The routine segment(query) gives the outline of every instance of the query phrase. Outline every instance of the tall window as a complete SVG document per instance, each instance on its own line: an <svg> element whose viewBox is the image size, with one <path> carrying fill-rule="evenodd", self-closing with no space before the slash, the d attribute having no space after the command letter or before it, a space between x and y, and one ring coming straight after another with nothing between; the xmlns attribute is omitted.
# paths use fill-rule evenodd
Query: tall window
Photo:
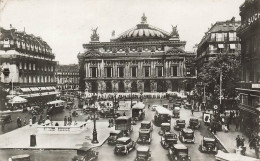
<svg viewBox="0 0 260 161"><path fill-rule="evenodd" d="M4 39L4 43L3 47L5 48L9 48L10 47L10 43L9 39Z"/></svg>
<svg viewBox="0 0 260 161"><path fill-rule="evenodd" d="M163 67L156 67L157 71L157 75L158 77L162 77L163 75Z"/></svg>
<svg viewBox="0 0 260 161"><path fill-rule="evenodd" d="M97 67L91 67L90 70L91 68L90 77L95 78L97 78Z"/></svg>
<svg viewBox="0 0 260 161"><path fill-rule="evenodd" d="M149 77L150 75L150 67L144 67L144 75L145 77Z"/></svg>
<svg viewBox="0 0 260 161"><path fill-rule="evenodd" d="M229 35L229 41L236 41L236 32L230 32Z"/></svg>
<svg viewBox="0 0 260 161"><path fill-rule="evenodd" d="M106 67L105 70L105 76L109 78L113 77L112 76L112 67Z"/></svg>
<svg viewBox="0 0 260 161"><path fill-rule="evenodd" d="M216 37L216 34L215 33L211 33L211 41L215 41Z"/></svg>
<svg viewBox="0 0 260 161"><path fill-rule="evenodd" d="M177 76L177 66L172 66L171 69L171 75L173 76Z"/></svg>
<svg viewBox="0 0 260 161"><path fill-rule="evenodd" d="M224 38L222 33L217 33L216 36L216 41L224 41Z"/></svg>
<svg viewBox="0 0 260 161"><path fill-rule="evenodd" d="M132 67L131 70L132 68L131 73L132 77L137 77L137 67Z"/></svg>
<svg viewBox="0 0 260 161"><path fill-rule="evenodd" d="M124 67L118 67L118 77L124 77Z"/></svg>

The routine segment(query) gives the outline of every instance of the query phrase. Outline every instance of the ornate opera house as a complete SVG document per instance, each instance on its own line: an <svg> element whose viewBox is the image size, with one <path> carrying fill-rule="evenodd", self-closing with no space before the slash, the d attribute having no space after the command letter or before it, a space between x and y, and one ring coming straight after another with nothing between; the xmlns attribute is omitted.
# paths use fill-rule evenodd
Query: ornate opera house
<svg viewBox="0 0 260 161"><path fill-rule="evenodd" d="M147 23L147 19L144 14L141 19L141 23L136 25L135 27L124 32L117 37L114 36L114 30L112 33L112 38L110 42L100 42L97 32L97 28L93 30L90 43L86 44L83 44L84 49L84 53L79 53L78 55L80 70L79 68L80 80L80 90L95 93L130 92L161 92L187 90L191 89L191 82L196 78L195 71L191 63L195 57L195 53L188 53L184 50L186 43L185 41L180 41L178 32L176 27L173 26L171 33L165 31L150 25Z"/></svg>

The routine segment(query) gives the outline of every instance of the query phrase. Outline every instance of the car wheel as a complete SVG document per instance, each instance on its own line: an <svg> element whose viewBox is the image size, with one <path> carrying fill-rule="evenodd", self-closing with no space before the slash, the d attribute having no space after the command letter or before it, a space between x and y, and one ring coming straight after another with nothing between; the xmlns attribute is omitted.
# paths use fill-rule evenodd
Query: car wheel
<svg viewBox="0 0 260 161"><path fill-rule="evenodd" d="M127 148L126 152L126 156L129 152L129 151Z"/></svg>

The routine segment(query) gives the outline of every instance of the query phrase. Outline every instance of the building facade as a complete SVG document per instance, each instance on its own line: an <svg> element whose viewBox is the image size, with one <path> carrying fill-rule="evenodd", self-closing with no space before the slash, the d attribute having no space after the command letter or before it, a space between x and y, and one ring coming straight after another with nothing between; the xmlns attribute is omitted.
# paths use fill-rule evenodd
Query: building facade
<svg viewBox="0 0 260 161"><path fill-rule="evenodd" d="M260 27L259 29L260 23L260 0L246 0L240 7L241 25L238 30L238 35L241 39L241 49L242 47L241 56L241 62L242 66L241 75L241 81L237 90L240 95L240 103L239 107L241 111L241 128L246 131L250 128L250 133L257 129L259 133L259 127L260 89Z"/></svg>
<svg viewBox="0 0 260 161"><path fill-rule="evenodd" d="M230 20L217 22L213 25L209 29L205 34L201 41L198 45L197 52L197 56L196 63L198 72L202 66L204 63L215 59L217 55L224 54L239 54L241 51L240 39L237 36L236 32L241 23L240 21L236 21L234 17Z"/></svg>
<svg viewBox="0 0 260 161"><path fill-rule="evenodd" d="M185 52L184 50L186 43L185 41L180 41L177 26L172 28L172 33L167 32L150 25L147 22L147 18L144 14L141 19L141 23L119 35L118 37L114 38L114 32L112 32L112 39L108 42L99 42L99 36L97 33L97 29L93 30L90 43L84 45L83 43L84 53L78 53L80 78L80 90L94 93L127 92L136 92L140 93L147 92L161 92L187 90L191 89L190 81L196 78L195 71L191 66L191 62L195 58L195 54Z"/></svg>
<svg viewBox="0 0 260 161"><path fill-rule="evenodd" d="M69 65L57 65L56 67L55 76L57 84L56 88L60 91L64 93L71 91L78 91L79 89L79 69L78 64L71 64Z"/></svg>
<svg viewBox="0 0 260 161"><path fill-rule="evenodd" d="M23 32L18 31L10 25L10 29L0 28L0 64L2 71L0 74L0 78L1 82L5 84L8 88L9 94L17 95L21 95L29 99L38 97L52 97L51 92L55 91L56 83L54 77L56 62L54 61L55 57L50 46L42 39L31 34L27 34L25 31ZM7 72L11 73L7 76L2 73Z"/></svg>

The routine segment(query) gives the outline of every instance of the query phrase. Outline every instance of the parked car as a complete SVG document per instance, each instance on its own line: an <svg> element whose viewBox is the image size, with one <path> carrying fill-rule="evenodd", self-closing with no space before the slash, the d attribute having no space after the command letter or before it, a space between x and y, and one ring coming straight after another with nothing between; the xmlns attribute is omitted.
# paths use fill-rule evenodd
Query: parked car
<svg viewBox="0 0 260 161"><path fill-rule="evenodd" d="M188 149L185 145L181 144L174 144L170 149L169 147L168 154L168 155L171 161L191 161L191 159L189 155L188 154Z"/></svg>
<svg viewBox="0 0 260 161"><path fill-rule="evenodd" d="M189 122L189 126L188 127L192 129L198 129L200 127L200 123L198 119L194 118L190 118Z"/></svg>
<svg viewBox="0 0 260 161"><path fill-rule="evenodd" d="M149 129L152 133L153 129L153 126L151 121L143 121L142 120L140 129Z"/></svg>
<svg viewBox="0 0 260 161"><path fill-rule="evenodd" d="M136 161L150 161L151 159L151 152L149 147L147 146L141 146L137 148L137 154L135 160Z"/></svg>
<svg viewBox="0 0 260 161"><path fill-rule="evenodd" d="M175 123L174 128L176 130L182 130L180 129L185 128L186 122L185 124L185 120L179 119L177 119Z"/></svg>
<svg viewBox="0 0 260 161"><path fill-rule="evenodd" d="M139 132L139 136L137 140L138 143L143 143L141 144L149 143L150 145L152 138L151 131L148 129L140 129Z"/></svg>
<svg viewBox="0 0 260 161"><path fill-rule="evenodd" d="M207 137L203 137L202 142L201 140L200 151L202 152L213 153L217 153L217 149L218 151L216 144L216 139L214 138Z"/></svg>
<svg viewBox="0 0 260 161"><path fill-rule="evenodd" d="M192 129L184 128L180 131L179 136L179 138L181 142L190 143L195 143L195 139L194 132Z"/></svg>
<svg viewBox="0 0 260 161"><path fill-rule="evenodd" d="M108 144L109 144L113 145L116 144L118 137L119 139L122 135L122 134L121 130L114 130L110 132L110 136L108 138Z"/></svg>
<svg viewBox="0 0 260 161"><path fill-rule="evenodd" d="M117 142L114 149L114 153L117 154L125 154L125 155L127 154L134 149L135 149L136 143L129 137L120 137L122 138L118 138L117 141Z"/></svg>
<svg viewBox="0 0 260 161"><path fill-rule="evenodd" d="M163 147L163 148L167 149L172 146L174 145L172 144L177 144L177 135L175 133L171 132L167 132L161 136L161 144Z"/></svg>
<svg viewBox="0 0 260 161"><path fill-rule="evenodd" d="M1 115L0 118L0 124L2 124L5 123L3 124L10 123L12 121L11 116L10 114L3 114L5 115Z"/></svg>

